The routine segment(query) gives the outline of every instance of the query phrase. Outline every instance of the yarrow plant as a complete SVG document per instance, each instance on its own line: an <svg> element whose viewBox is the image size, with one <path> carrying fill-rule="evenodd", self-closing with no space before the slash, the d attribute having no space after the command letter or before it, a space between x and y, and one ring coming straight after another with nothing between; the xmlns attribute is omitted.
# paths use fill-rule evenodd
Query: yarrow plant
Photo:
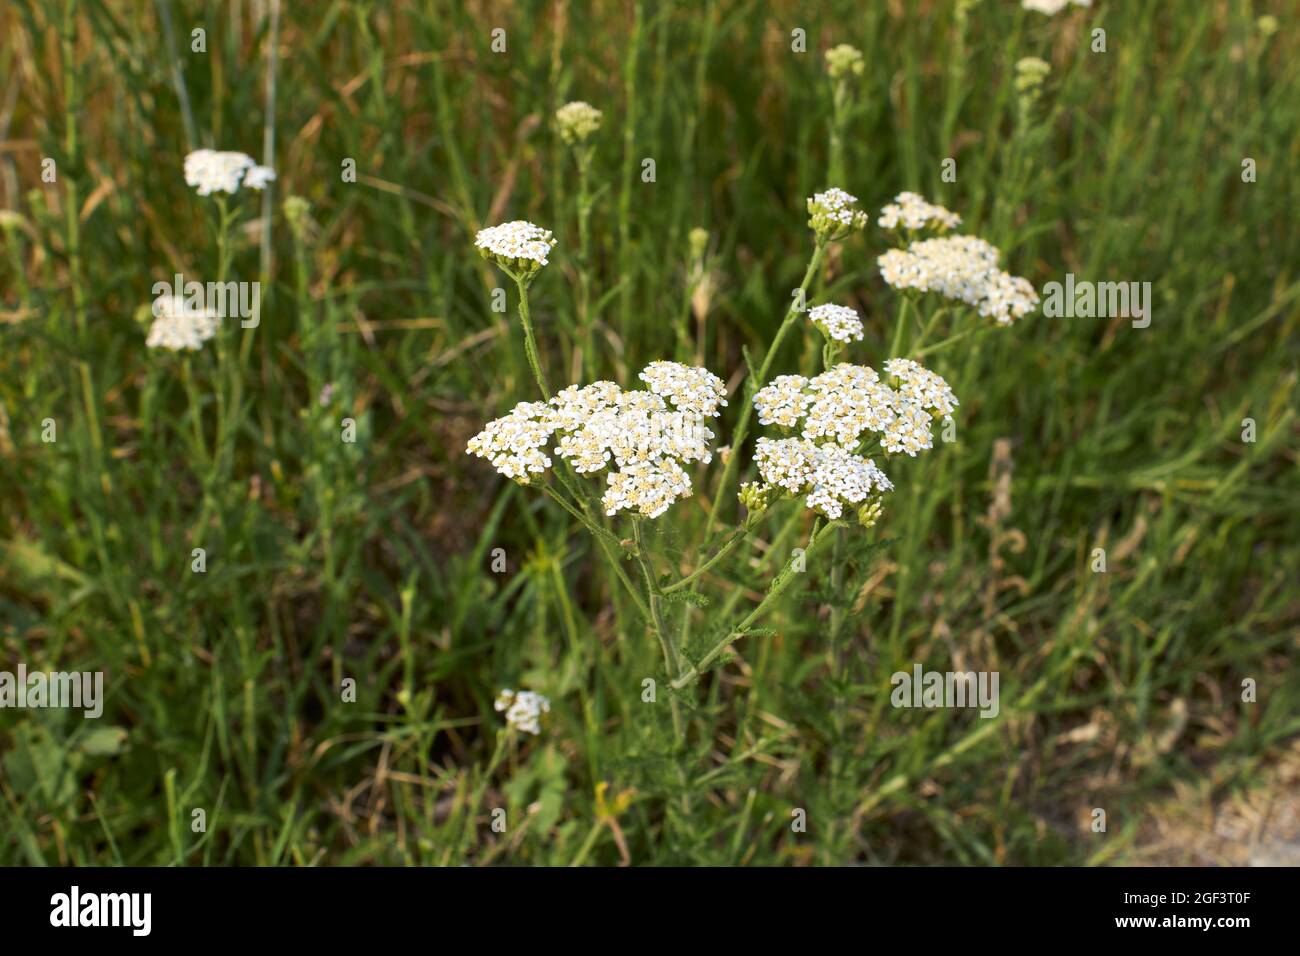
<svg viewBox="0 0 1300 956"><path fill-rule="evenodd" d="M858 206L857 198L838 188L832 188L816 194L808 200L807 207L810 218L808 223L821 243L836 241L862 229L867 225L869 218Z"/></svg>
<svg viewBox="0 0 1300 956"><path fill-rule="evenodd" d="M548 698L536 692L523 690L517 691L507 688L502 690L494 703L494 710L504 713L508 728L536 736L541 733L543 721L551 710L551 703Z"/></svg>
<svg viewBox="0 0 1300 956"><path fill-rule="evenodd" d="M828 76L831 82L832 108L830 129L829 174L832 181L842 181L844 174L844 142L853 104L854 80L865 73L865 60L860 50L848 44L840 44L826 51L825 59Z"/></svg>
<svg viewBox="0 0 1300 956"><path fill-rule="evenodd" d="M569 145L584 144L600 129L603 113L585 101L574 101L566 104L558 109L555 115L557 126L563 141Z"/></svg>
<svg viewBox="0 0 1300 956"><path fill-rule="evenodd" d="M880 211L880 226L900 244L878 258L886 284L905 293L894 328L894 344L880 370L839 360L839 355L865 341L867 323L855 308L832 302L803 305L831 247L860 233L871 221L855 196L834 185L805 200L812 246L803 278L760 363L750 363L728 449L716 449L715 424L728 404L725 381L706 368L667 360L652 361L639 373L640 389L602 379L550 392L528 315L527 287L548 261L556 242L548 230L520 220L481 230L474 245L518 283L525 344L541 399L521 402L469 439L466 452L488 461L503 477L546 494L592 535L615 581L661 648L679 762L683 757L688 724L678 695L710 670L737 641L751 633L800 576L793 560L773 575L750 610L732 612L745 592L738 592L718 614L707 613L708 634L691 643L692 610L709 605L701 590L705 577L766 520L784 523L775 540L810 524L800 561L812 561L829 543L831 591L844 586L842 548L863 553L848 537L864 540L884 514L884 500L896 486L877 461L914 457L935 447L934 424L951 425L959 400L945 378L920 362L919 342L905 350L900 346L908 301L930 291L967 305L1001 325L1028 314L1038 301L1027 282L1000 270L998 250L977 237L945 234L962 225L961 216L914 193L902 193ZM702 546L693 552L674 533L675 553L666 570L655 545L674 505L695 494L697 487L712 488ZM823 339L821 372L771 376L786 338L801 326ZM574 102L555 115L560 138L580 153L599 128L599 110ZM860 56L849 48L838 48L826 57L832 78L840 84L865 70ZM834 653L845 617L842 602L830 605L829 640ZM748 428L753 415L775 433L759 436L746 463ZM709 236L692 233L692 262L702 260ZM734 524L717 536L729 502L741 505ZM716 454L723 459L722 476L709 483L706 469ZM629 558L640 568L639 583L623 569ZM746 464L753 468L753 480L736 481ZM600 491L585 479L604 476Z"/></svg>
<svg viewBox="0 0 1300 956"><path fill-rule="evenodd" d="M205 522L220 489L228 487L227 477L233 465L236 423L241 407L244 376L235 364L245 365L251 352L252 335L245 335L236 357L228 343L229 334L207 309L172 299L156 299L153 308L155 319L145 343L149 346L196 352L206 341L215 340L217 363L215 389L217 431L213 455L215 466L205 474L204 503L199 525ZM187 153L182 162L182 177L199 197L211 198L216 205L217 284L225 284L232 265L237 209L229 201L245 191L262 192L277 178L275 170L238 151L222 151L204 148ZM184 381L190 400L196 443L202 445L197 394L188 359L183 364ZM247 327L256 327L256 320Z"/></svg>
<svg viewBox="0 0 1300 956"><path fill-rule="evenodd" d="M919 240L902 249L889 250L877 259L881 274L886 283L897 290L936 294L972 306L980 316L992 318L998 325L1007 326L1037 310L1040 299L1028 280L1010 274L999 268L1000 252L996 247L978 237L959 235Z"/></svg>
<svg viewBox="0 0 1300 956"><path fill-rule="evenodd" d="M590 187L591 170L595 149L592 140L601 127L603 115L601 111L585 101L573 101L559 108L554 117L561 140L572 150L578 173L578 188L575 200L575 210L578 229L577 268L578 282L577 320L581 338L583 364L590 376L595 377L596 369L593 328L590 303L590 217L594 202Z"/></svg>
<svg viewBox="0 0 1300 956"><path fill-rule="evenodd" d="M194 187L200 196L208 196L217 193L236 194L241 187L259 191L276 178L274 170L269 167L257 164L253 158L241 152L200 149L186 155L183 166L184 177L187 185Z"/></svg>
<svg viewBox="0 0 1300 956"><path fill-rule="evenodd" d="M552 454L568 463L579 476L609 470L602 505L609 518L625 510L646 518L658 518L676 501L692 494L692 485L685 464L711 461L714 434L704 423L726 405L722 380L706 370L661 360L646 367L639 376L650 389L625 391L609 381L565 388L546 403L523 402L506 416L491 422L468 442L467 452L489 460L499 473L526 486L553 466Z"/></svg>
<svg viewBox="0 0 1300 956"><path fill-rule="evenodd" d="M531 320L528 298L528 288L542 268L549 263L549 256L556 243L550 231L525 220L517 220L479 230L475 239L475 245L482 257L495 263L515 282L519 296L519 314L525 337L525 350L534 378L544 397L550 398L550 390L542 365Z"/></svg>
<svg viewBox="0 0 1300 956"><path fill-rule="evenodd" d="M152 303L151 310L154 318L147 335L146 344L148 348L160 348L173 351L197 351L208 341L214 337L219 326L219 319L215 311L191 303L182 296L161 296Z"/></svg>

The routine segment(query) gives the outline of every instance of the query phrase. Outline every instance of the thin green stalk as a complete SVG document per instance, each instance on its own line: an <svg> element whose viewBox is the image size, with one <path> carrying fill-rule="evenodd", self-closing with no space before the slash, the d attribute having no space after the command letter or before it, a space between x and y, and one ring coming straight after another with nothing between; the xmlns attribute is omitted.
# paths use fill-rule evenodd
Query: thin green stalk
<svg viewBox="0 0 1300 956"><path fill-rule="evenodd" d="M726 464L706 522L705 537L709 535L717 521L722 501L727 497L727 491L735 479L740 459L741 448L745 439L753 409L749 396L763 387L783 340L799 316L798 301L803 298L825 255L825 243L817 241L799 288L801 294L793 300L755 378L750 382L746 398L741 404L740 415L732 435L731 453Z"/></svg>
<svg viewBox="0 0 1300 956"><path fill-rule="evenodd" d="M633 518L633 529L637 560L644 576L652 625L660 642L665 662L670 678L674 677L680 673L680 660L678 652L668 632L662 613L662 595L655 581L654 572L647 554L639 518ZM674 724L680 738L680 728L677 710L674 706Z"/></svg>
<svg viewBox="0 0 1300 956"><path fill-rule="evenodd" d="M900 298L900 303L893 336L887 357L891 358L900 357L908 308L910 303L909 297L905 295Z"/></svg>
<svg viewBox="0 0 1300 956"><path fill-rule="evenodd" d="M543 370L531 320L528 298L528 288L527 283L517 278L515 280L519 295L519 314L525 337L525 352L536 383L545 399L549 400L552 394Z"/></svg>
<svg viewBox="0 0 1300 956"><path fill-rule="evenodd" d="M624 70L624 82L625 92L621 189L618 206L619 240L619 274L624 281L620 299L620 330L626 342L629 335L629 322L631 311L631 278L634 272L631 259L630 225L631 219L631 195L635 178L635 155L638 97L636 93L637 70L644 25L644 11L642 3L634 3L634 18Z"/></svg>
<svg viewBox="0 0 1300 956"><path fill-rule="evenodd" d="M65 218L70 282L73 299L74 321L82 356L90 353L86 315L86 297L82 272L79 214L80 208L76 178L73 174L78 158L78 132L77 128L78 90L74 52L76 32L75 0L65 0L62 27L62 43L65 139L64 174L67 192ZM98 415L98 405L89 364L82 358L77 361L83 406L91 442L92 461L96 475L100 475L103 445Z"/></svg>
<svg viewBox="0 0 1300 956"><path fill-rule="evenodd" d="M650 610L644 599L623 568L609 540L612 536L607 530L598 526L576 506L567 501L553 488L542 484L541 489L576 519L591 533L601 547L615 575L625 588L644 618L649 620L651 616Z"/></svg>
<svg viewBox="0 0 1300 956"><path fill-rule="evenodd" d="M589 380L595 380L597 375L593 325L590 313L591 264L590 259L590 236L589 221L592 205L590 194L590 166L592 151L589 146L579 146L575 153L578 169L579 186L577 200L577 213L579 237L579 285L578 318L584 367Z"/></svg>
<svg viewBox="0 0 1300 956"><path fill-rule="evenodd" d="M733 643L744 635L751 625L771 608L793 582L795 571L792 562L785 567L773 581L763 599L749 614L687 671L671 682L672 689L679 690L699 679L713 661ZM826 531L841 526L844 522L835 520L813 530L804 556L806 561L811 558L824 540Z"/></svg>
<svg viewBox="0 0 1300 956"><path fill-rule="evenodd" d="M199 457L201 466L206 473L209 463L208 456L202 428L201 414L198 395L192 374L191 359L185 355L182 359L182 380L190 408L196 453Z"/></svg>
<svg viewBox="0 0 1300 956"><path fill-rule="evenodd" d="M680 653L665 623L662 612L662 599L646 549L639 518L633 518L633 524L635 545L637 558L640 563L645 580L652 624L658 636L669 677L676 690L676 679L682 670ZM669 701L675 740L680 748L686 745L686 729L680 703L675 694L671 695ZM692 801L685 767L679 758L676 763L679 782L682 788L682 809L688 817L692 812Z"/></svg>
<svg viewBox="0 0 1300 956"><path fill-rule="evenodd" d="M669 594L691 584L729 554L739 542L749 535L753 526L751 521L747 520L730 535L719 548L717 552L684 578L662 589L662 593Z"/></svg>
<svg viewBox="0 0 1300 956"><path fill-rule="evenodd" d="M843 557L843 534L837 532L832 546L830 584L833 593L829 604L828 641L828 655L833 684L832 711L832 724L834 736L831 746L829 792L831 806L838 812L838 788L843 772L844 702L843 685L846 675L841 644L844 619L843 604L841 597L845 576ZM833 819L826 830L826 847L833 844L835 823Z"/></svg>

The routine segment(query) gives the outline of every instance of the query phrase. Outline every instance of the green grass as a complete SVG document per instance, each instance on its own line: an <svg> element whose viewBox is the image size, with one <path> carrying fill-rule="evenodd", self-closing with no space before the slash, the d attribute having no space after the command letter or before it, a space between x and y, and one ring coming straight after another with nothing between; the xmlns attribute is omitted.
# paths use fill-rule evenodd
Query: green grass
<svg viewBox="0 0 1300 956"><path fill-rule="evenodd" d="M951 2L817 3L500 4L323 2L286 4L279 22L271 260L262 272L259 201L242 196L230 276L263 282L262 322L192 356L193 418L180 359L145 347L139 311L155 281L217 274L215 206L185 187L180 164L189 147L173 56L199 144L262 155L268 67L262 4L171 2L169 30L153 4L83 0L65 5L19 0L1 15L0 74L18 88L0 171L8 220L0 283L0 669L105 670L109 697L100 722L56 710L0 711L0 864L611 864L627 853L636 864L1126 863L1155 807L1182 781L1210 798L1258 785L1270 760L1300 729L1296 667L1300 549L1296 338L1300 307L1300 49L1292 21L1266 41L1254 17L1286 6L1233 0L1097 4L1052 18L983 0L958 32ZM560 246L531 289L533 318L552 383L582 380L576 169L550 123L555 107L582 98L605 111L591 167L590 298L597 374L630 384L644 363L676 354L691 295L707 310L682 346L734 386L721 444L743 400L743 347L761 359L808 261L805 197L826 186L832 97L820 53L844 41L866 54L844 142L845 187L873 212L904 188L946 204L1036 286L1065 277L1153 283L1154 322L1033 317L955 345L935 360L960 397L957 442L888 466L897 487L874 537L853 535L836 568L853 605L838 655L828 653L829 561L815 561L730 661L680 697L689 733L678 749L657 644L581 528L544 496L501 479L463 447L483 423L534 395L509 285L473 252L476 229L520 217L554 229ZM868 331L853 360L883 362L899 302L874 265L887 243L874 225L835 249L814 288L863 312ZM744 613L773 578L763 548L784 558L810 531L792 503L706 578L691 640L717 638L704 622L727 604ZM1001 716L890 708L890 673L924 667L1000 671ZM721 467L696 474L696 495L648 526L662 571L677 553L690 571ZM544 734L497 750L501 686L538 689L555 704ZM1052 62L1039 128L1017 126L1013 66L1030 54ZM297 241L280 204L290 194L310 201L312 222ZM691 270L688 232L710 231L706 287ZM773 370L796 371L816 345L790 337ZM508 288L511 312L491 311L495 287ZM1094 547L1107 548L1107 574L1089 570ZM207 53L189 52L193 28L206 28ZM1107 30L1107 53L1089 52L1095 26ZM490 52L492 28L507 30L507 52ZM790 51L793 28L807 30L807 54ZM659 681L658 703L642 702L643 679ZM1258 682L1258 702L1240 701L1245 677ZM1257 161L1258 182L1242 182L1242 158ZM207 549L207 573L190 571L196 547ZM42 182L42 157L56 159L57 181ZM342 418L356 421L357 442L341 442ZM211 455L220 420L229 457Z"/></svg>

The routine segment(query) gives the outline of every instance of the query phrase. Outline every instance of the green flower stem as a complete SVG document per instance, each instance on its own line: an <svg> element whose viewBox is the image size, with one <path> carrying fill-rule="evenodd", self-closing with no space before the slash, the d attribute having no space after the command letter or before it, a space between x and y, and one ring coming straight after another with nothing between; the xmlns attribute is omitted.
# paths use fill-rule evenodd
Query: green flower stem
<svg viewBox="0 0 1300 956"><path fill-rule="evenodd" d="M525 336L525 352L535 380L545 400L549 400L552 394L541 366L540 357L536 342L530 314L528 299L527 283L516 276L515 280L519 295L519 313Z"/></svg>
<svg viewBox="0 0 1300 956"><path fill-rule="evenodd" d="M735 627L688 670L672 681L670 686L674 690L679 690L699 679L713 661L733 643L744 635L750 626L771 608L793 582L796 572L790 562L774 579L762 601ZM805 560L810 559L824 541L828 530L840 527L845 523L836 519L819 527L815 525L804 553Z"/></svg>
<svg viewBox="0 0 1300 956"><path fill-rule="evenodd" d="M75 12L76 0L65 0L61 36L62 45L65 136L64 153L67 198L65 208L66 237L75 326L79 341L79 350L83 356L89 353L88 330L86 318L86 297L82 277L80 230L80 204L74 171L78 155L77 120L79 109L75 53L76 23ZM94 471L106 488L109 480L106 472L100 472L103 450L103 445L97 410L98 406L89 363L81 357L77 363L83 406L88 426Z"/></svg>
<svg viewBox="0 0 1300 956"><path fill-rule="evenodd" d="M801 295L792 302L757 374L757 379L751 382L741 406L739 419L732 436L731 449L710 508L704 535L706 540L711 535L719 517L722 501L728 496L728 490L736 478L742 446L746 436L753 409L752 396L764 385L782 341L799 315L796 304ZM827 242L818 237L800 286L801 293L805 294L817 273L825 253ZM684 646L689 638L693 616L688 612L683 614L678 646Z"/></svg>
<svg viewBox="0 0 1300 956"><path fill-rule="evenodd" d="M907 295L903 295L901 298L891 345L886 357L891 358L899 357L906 323L907 313L910 301Z"/></svg>
<svg viewBox="0 0 1300 956"><path fill-rule="evenodd" d="M847 109L849 97L849 83L844 80L836 80L833 85L832 112L830 127L829 159L828 166L830 183L835 185L842 184L844 177L844 134L847 118Z"/></svg>
<svg viewBox="0 0 1300 956"><path fill-rule="evenodd" d="M651 613L639 590L632 582L622 567L618 555L614 550L616 540L612 545L613 536L605 529L595 523L576 506L567 501L554 489L546 485L542 485L543 490L582 524L592 534L599 544L616 576L623 585L644 618L650 621Z"/></svg>
<svg viewBox="0 0 1300 956"><path fill-rule="evenodd" d="M710 509L705 531L706 537L710 534L718 518L722 502L736 476L739 464L741 448L745 439L753 409L751 398L752 394L763 387L782 342L801 313L797 309L798 298L804 298L801 293L791 304L757 374L757 378L750 382L749 390L741 406L739 418L732 436L731 451ZM817 241L800 286L800 292L805 294L824 258L826 243Z"/></svg>
<svg viewBox="0 0 1300 956"><path fill-rule="evenodd" d="M662 594L669 594L691 584L733 550L736 545L751 533L754 523L750 518L745 523L739 527L730 535L713 555L688 575L680 580L662 589Z"/></svg>
<svg viewBox="0 0 1300 956"><path fill-rule="evenodd" d="M227 476L231 462L234 426L238 411L238 393L229 396L227 390L239 378L231 371L230 332L223 317L216 336L218 350L219 370L217 394L218 406L218 434L216 454L217 477L223 479ZM228 205L224 197L218 197L219 222L217 239L218 253L217 282L224 283L229 271L231 258L230 245L230 232L233 221Z"/></svg>
<svg viewBox="0 0 1300 956"><path fill-rule="evenodd" d="M195 453L199 458L202 469L206 472L208 465L208 456L203 434L199 400L192 373L190 356L183 356L182 361L182 379L190 408L195 447Z"/></svg>
<svg viewBox="0 0 1300 956"><path fill-rule="evenodd" d="M590 194L590 166L592 149L585 146L577 149L575 156L577 161L579 184L577 202L577 213L579 237L579 265L578 276L579 284L578 317L584 368L590 380L595 380L597 374L595 361L594 334L590 312L590 241L589 218L593 206Z"/></svg>
<svg viewBox="0 0 1300 956"><path fill-rule="evenodd" d="M634 517L632 522L637 559L643 573L649 604L651 622L659 639L670 679L680 673L680 657L665 625L662 610L662 595L656 583L652 566L646 550L640 518ZM678 716L674 708L674 723L680 736Z"/></svg>
<svg viewBox="0 0 1300 956"><path fill-rule="evenodd" d="M920 334L916 341L910 344L909 349L909 353L918 354L921 346L928 340L930 335L940 319L948 311L946 307L941 307L935 311L928 321L921 326ZM917 312L919 321L920 313L918 308Z"/></svg>
<svg viewBox="0 0 1300 956"><path fill-rule="evenodd" d="M637 558L640 563L645 580L651 616L651 623L658 636L670 680L676 689L676 676L681 674L681 657L663 618L661 593L655 582L653 569L646 550L639 517L634 517L632 522ZM679 745L684 747L686 742L686 728L679 701L675 695L670 695L669 704L675 739ZM679 758L676 763L678 779L682 789L682 810L688 818L693 812L693 805L686 768Z"/></svg>
<svg viewBox="0 0 1300 956"><path fill-rule="evenodd" d="M951 344L968 337L972 335L977 335L986 330L986 326L977 326L947 338L930 346L919 350L915 352L915 357L919 359L924 356L944 350Z"/></svg>
<svg viewBox="0 0 1300 956"><path fill-rule="evenodd" d="M844 620L843 603L839 597L844 585L845 573L843 558L843 533L836 533L832 547L830 583L834 596L829 606L829 633L828 650L831 674L834 682L832 705L832 724L835 736L832 745L829 786L832 807L838 806L837 799L839 784L843 770L843 755L841 749L844 732L844 706L843 683L846 676L841 642ZM829 847L833 839L834 825L833 820L826 832L826 843Z"/></svg>

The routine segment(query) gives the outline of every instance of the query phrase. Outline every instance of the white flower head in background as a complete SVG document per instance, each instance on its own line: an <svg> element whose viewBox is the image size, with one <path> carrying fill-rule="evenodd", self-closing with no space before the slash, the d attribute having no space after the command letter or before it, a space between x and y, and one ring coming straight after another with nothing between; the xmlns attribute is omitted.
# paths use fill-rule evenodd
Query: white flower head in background
<svg viewBox="0 0 1300 956"><path fill-rule="evenodd" d="M514 277L530 278L549 262L549 254L557 243L550 231L525 220L515 220L480 230L476 235L475 244L481 256L498 264Z"/></svg>
<svg viewBox="0 0 1300 956"><path fill-rule="evenodd" d="M686 462L711 462L714 433L705 424L725 403L725 383L705 369L662 360L650 364L639 374L651 390L624 390L611 381L565 387L547 403L521 403L506 416L491 422L467 444L467 452L489 460L499 473L525 485L552 466L551 454L566 460L577 474L591 474L608 469L603 505L608 516L627 510L651 519L662 515L672 503L693 493Z"/></svg>
<svg viewBox="0 0 1300 956"><path fill-rule="evenodd" d="M924 293L933 292L964 303L976 309L981 316L990 317L999 325L1005 326L1032 313L1038 306L1040 298L1028 280L1005 273L999 266L1000 251L987 242L974 236L957 235L922 240L912 243L905 249L892 249L877 258L884 282L901 291L912 290Z"/></svg>
<svg viewBox="0 0 1300 956"><path fill-rule="evenodd" d="M515 691L507 688L502 690L494 703L494 709L498 712L503 712L508 726L523 732L535 735L540 734L542 720L551 710L550 700L543 695L530 691Z"/></svg>
<svg viewBox="0 0 1300 956"><path fill-rule="evenodd" d="M200 196L208 196L215 192L234 194L243 186L259 191L277 176L270 167L258 165L249 155L240 152L200 149L187 154L184 161L184 177L187 185L194 187Z"/></svg>
<svg viewBox="0 0 1300 956"><path fill-rule="evenodd" d="M845 79L851 75L859 76L863 74L865 67L863 55L860 50L848 44L840 44L826 51L825 60L830 77L835 80Z"/></svg>
<svg viewBox="0 0 1300 956"><path fill-rule="evenodd" d="M892 230L901 228L908 231L916 231L930 227L940 231L958 227L962 221L961 217L942 206L929 203L924 197L912 192L904 192L897 195L893 202L883 207L877 221L879 226L885 229Z"/></svg>
<svg viewBox="0 0 1300 956"><path fill-rule="evenodd" d="M847 343L863 339L864 332L863 324L857 312L853 308L832 304L824 304L811 308L807 314L812 323L829 340L840 343Z"/></svg>
<svg viewBox="0 0 1300 956"><path fill-rule="evenodd" d="M838 240L864 228L868 221L868 215L859 208L857 198L839 188L831 188L825 191L817 193L806 202L810 217L809 226L821 242Z"/></svg>
<svg viewBox="0 0 1300 956"><path fill-rule="evenodd" d="M1026 10L1040 13L1051 16L1060 12L1072 3L1080 7L1091 7L1091 0L1022 0L1022 8Z"/></svg>
<svg viewBox="0 0 1300 956"><path fill-rule="evenodd" d="M572 101L556 110L555 119L562 139L567 145L583 144L600 129L603 113L585 101Z"/></svg>
<svg viewBox="0 0 1300 956"><path fill-rule="evenodd" d="M214 337L218 328L219 319L215 311L189 304L184 297L169 295L155 299L151 307L154 318L147 336L146 345L150 348L162 348L174 351L198 351L206 341Z"/></svg>

